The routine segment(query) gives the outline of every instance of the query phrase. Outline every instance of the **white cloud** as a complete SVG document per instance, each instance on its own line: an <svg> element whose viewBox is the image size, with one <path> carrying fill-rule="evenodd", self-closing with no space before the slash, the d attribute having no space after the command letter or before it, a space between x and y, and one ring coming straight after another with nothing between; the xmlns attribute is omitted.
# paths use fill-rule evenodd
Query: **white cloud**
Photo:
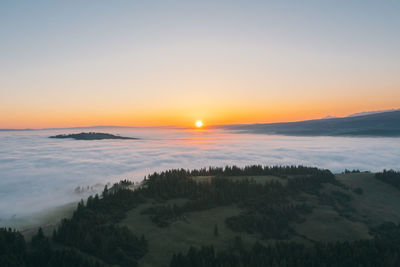
<svg viewBox="0 0 400 267"><path fill-rule="evenodd" d="M183 168L187 169L214 166L236 165L241 166L254 164L271 165L299 164L327 168L335 172L342 172L345 168L376 171L389 168L400 169L400 141L395 138L353 138L331 137L305 137L234 134L214 130L208 133L192 132L176 129L119 129L101 129L101 131L115 133L126 136L140 136L142 140L121 140L83 141L60 139L51 139L47 136L61 133L77 131L67 130L16 132L0 132L0 219L0 225L4 225L19 218L83 198L73 191L78 186L91 186L126 179L141 180L146 174L171 168Z"/></svg>

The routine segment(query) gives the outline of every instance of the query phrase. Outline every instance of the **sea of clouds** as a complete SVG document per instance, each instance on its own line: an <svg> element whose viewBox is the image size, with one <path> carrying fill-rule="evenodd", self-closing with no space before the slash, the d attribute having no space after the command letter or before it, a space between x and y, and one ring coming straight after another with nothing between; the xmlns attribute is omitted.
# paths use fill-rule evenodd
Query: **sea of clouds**
<svg viewBox="0 0 400 267"><path fill-rule="evenodd" d="M256 134L236 134L216 129L199 131L173 128L102 128L100 129L83 129L87 131L105 132L133 137L140 137L140 140L107 140L87 141L67 139L52 139L48 136L65 133L75 133L83 131L75 129L66 130L8 131L0 132L0 226L16 226L21 227L29 222L25 219L45 210L79 200L102 190L105 184L116 182L122 179L141 181L146 174L172 168L183 168L188 169L215 166L235 165L242 166L254 164L271 165L303 165L327 168L334 172L341 172L345 169L356 169L374 171L385 169L400 169L400 138L311 137L276 136Z"/></svg>

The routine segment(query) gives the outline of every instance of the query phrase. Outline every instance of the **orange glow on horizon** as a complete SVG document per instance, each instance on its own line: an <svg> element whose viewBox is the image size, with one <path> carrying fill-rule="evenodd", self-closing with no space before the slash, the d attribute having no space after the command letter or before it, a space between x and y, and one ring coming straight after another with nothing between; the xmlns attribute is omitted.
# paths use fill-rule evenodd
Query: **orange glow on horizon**
<svg viewBox="0 0 400 267"><path fill-rule="evenodd" d="M145 127L166 126L172 126L188 128L199 128L195 123L202 117L202 122L207 121L207 126L234 124L268 123L296 121L315 119L331 116L343 117L356 112L397 108L397 106L354 106L347 109L347 103L342 103L342 106L332 106L322 105L291 105L269 106L264 108L256 107L250 107L246 105L239 106L213 107L213 106L197 108L177 108L174 110L152 110L147 113L126 109L116 110L108 112L77 109L73 111L65 110L58 110L36 109L32 112L28 112L24 109L16 110L0 110L4 114L10 114L10 116L4 116L0 117L0 128L20 129L27 128L61 128L78 127L101 126L141 126ZM201 128L205 127L203 123Z"/></svg>
<svg viewBox="0 0 400 267"><path fill-rule="evenodd" d="M272 5L262 0L250 5L244 2L233 5L215 4L205 1L178 3L147 4L136 1L108 1L94 10L90 4L81 4L78 16L73 4L42 3L35 10L15 1L11 1L2 17L2 35L0 73L0 129L31 129L103 126L148 127L169 126L200 130L194 123L198 120L205 122L204 129L218 125L288 122L317 119L329 116L343 117L354 113L400 108L399 50L400 40L397 27L400 23L397 6L387 4L361 5L356 8L348 8L346 2L334 11L325 4L294 5L277 3Z"/></svg>

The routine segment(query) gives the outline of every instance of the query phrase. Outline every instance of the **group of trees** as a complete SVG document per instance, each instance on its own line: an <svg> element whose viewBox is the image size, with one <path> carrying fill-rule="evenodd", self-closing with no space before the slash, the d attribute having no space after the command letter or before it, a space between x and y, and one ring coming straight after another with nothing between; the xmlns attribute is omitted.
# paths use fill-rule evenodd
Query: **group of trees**
<svg viewBox="0 0 400 267"><path fill-rule="evenodd" d="M386 266L400 266L400 242L397 234L397 238L385 239L378 237L368 240L361 240L350 242L342 242L316 243L311 246L306 246L290 242L281 242L273 245L265 246L257 242L248 250L239 237L237 237L228 249L216 252L213 246L204 246L199 249L191 247L186 254L179 253L172 256L169 267L238 267L295 266L299 267L320 266L341 266L346 267L361 266L365 267ZM395 226L396 230L399 231L399 226Z"/></svg>
<svg viewBox="0 0 400 267"><path fill-rule="evenodd" d="M377 173L375 174L375 178L391 185L397 188L398 189L400 189L400 172L397 172L393 170L383 170L383 172Z"/></svg>
<svg viewBox="0 0 400 267"><path fill-rule="evenodd" d="M225 222L229 228L237 232L246 232L250 234L259 233L262 239L283 239L288 238L290 234L294 232L290 226L289 223L293 221L299 222L304 221L299 214L310 213L312 208L304 204L296 205L290 204L292 205L273 206L253 211L248 210L237 216L227 218Z"/></svg>
<svg viewBox="0 0 400 267"><path fill-rule="evenodd" d="M242 168L234 165L233 166L219 167L211 167L191 170L179 169L168 170L160 173L155 173L149 176L153 178L156 176L162 176L174 174L178 174L181 176L193 177L194 176L248 176L267 175L271 175L281 177L285 177L293 175L319 175L329 173L331 172L328 170L321 169L314 167L308 167L300 165L284 166L273 166L251 165Z"/></svg>
<svg viewBox="0 0 400 267"><path fill-rule="evenodd" d="M147 251L147 242L143 235L138 237L126 227L118 226L117 223L124 218L126 212L144 201L140 193L127 188L132 184L128 181L122 181L109 189L106 186L101 196L89 197L86 203L81 200L71 219L64 219L53 233L52 238L45 237L41 229L27 245L19 232L3 229L0 233L0 266L101 266L102 262L90 260L93 258L101 259L105 264L116 264L120 266L137 266L137 260L144 256Z"/></svg>
<svg viewBox="0 0 400 267"><path fill-rule="evenodd" d="M242 169L237 167L213 168L190 171L182 170L172 170L154 174L149 176L142 191L146 197L157 199L161 202L175 198L185 198L189 200L181 206L164 204L153 206L141 212L150 215L152 221L161 227L168 226L170 222L177 219L187 212L193 212L220 206L234 204L239 206L243 211L241 215L227 218L226 223L228 227L235 231L253 233L259 233L264 239L273 238L282 239L287 238L292 231L288 224L292 221L302 221L301 215L312 211L311 207L303 203L294 205L290 203L289 198L303 192L317 194L323 183L331 183L337 185L341 185L330 171L299 166L281 167L272 167L250 166ZM249 179L231 179L226 176L239 175L291 175L286 180L286 185L274 180L263 184ZM206 182L198 182L190 177L200 175L218 174Z"/></svg>
<svg viewBox="0 0 400 267"><path fill-rule="evenodd" d="M213 168L194 170L175 169L149 175L145 182L145 186L141 191L145 196L162 201L174 198L182 198L197 199L206 198L219 205L225 203L229 204L233 201L237 201L248 196L252 196L261 194L270 196L275 195L269 199L274 201L278 197L288 194L295 194L301 191L306 191L311 193L320 188L322 183L330 183L340 185L332 173L328 170L299 166L287 166L263 167L258 165L241 168L237 167ZM223 178L230 176L253 176L256 175L293 176L287 179L287 184L285 187L277 181L268 183L264 186L248 179L235 180ZM200 183L191 178L199 175L206 176L214 176L209 183ZM277 195L275 191L279 191Z"/></svg>
<svg viewBox="0 0 400 267"><path fill-rule="evenodd" d="M26 259L27 258L26 245L24 237L18 232L14 230L10 229L0 228L0 266L16 266L20 265L23 266Z"/></svg>
<svg viewBox="0 0 400 267"><path fill-rule="evenodd" d="M37 234L33 236L31 242L26 242L23 236L18 231L2 228L0 230L0 266L9 267L21 266L38 267L51 267L55 266L66 267L74 266L89 267L101 267L105 265L100 262L89 258L73 248L53 248L48 238L44 236L42 229L38 230Z"/></svg>
<svg viewBox="0 0 400 267"><path fill-rule="evenodd" d="M143 257L147 251L147 242L143 236L139 237L135 235L126 227L119 227L116 223L122 219L127 211L144 201L140 194L128 189L130 182L122 181L109 189L105 188L101 197L97 195L93 197L89 197L86 204L81 200L71 219L64 219L53 233L52 238L45 237L41 228L28 244L20 233L9 229L0 229L0 266L101 266L100 261L94 261L87 255L91 255L109 264L117 264L123 266L136 266L139 258ZM86 256L80 252L86 252ZM61 246L54 245L59 243Z"/></svg>
<svg viewBox="0 0 400 267"><path fill-rule="evenodd" d="M72 218L63 220L59 226L53 233L53 241L68 246L77 248L82 251L98 258L109 264L118 264L124 266L137 266L137 260L144 256L147 251L147 242L143 235L139 237L133 234L127 227L122 227L115 224L124 218L126 212L144 201L140 194L129 189L130 182L126 181L122 181L109 189L106 186L101 197L97 196L88 198L86 205L82 200L78 205L77 209L73 214Z"/></svg>
<svg viewBox="0 0 400 267"><path fill-rule="evenodd" d="M184 208L179 206L175 204L174 205L170 205L166 204L168 205L155 205L141 211L141 214L145 214L149 215L153 223L160 227L168 227L171 222L171 221L175 220L181 216L184 212Z"/></svg>

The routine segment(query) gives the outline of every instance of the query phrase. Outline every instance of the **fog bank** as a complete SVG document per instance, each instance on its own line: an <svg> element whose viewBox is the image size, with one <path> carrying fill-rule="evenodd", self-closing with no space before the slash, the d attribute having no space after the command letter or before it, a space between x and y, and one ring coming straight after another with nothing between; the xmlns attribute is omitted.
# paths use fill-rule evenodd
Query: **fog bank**
<svg viewBox="0 0 400 267"><path fill-rule="evenodd" d="M11 226L18 221L18 225L24 225L19 221L41 211L75 201L102 190L105 184L124 179L140 181L147 173L173 168L183 168L187 169L214 166L236 165L241 166L254 164L271 165L286 165L299 164L327 168L334 172L340 172L346 169L355 169L377 171L384 169L400 169L400 138L357 138L335 137L302 137L247 134L236 134L216 129L198 131L168 128L103 128L84 131L99 131L131 137L139 137L141 140L102 140L90 141L59 139L49 139L50 135L81 132L76 130L54 130L6 132L0 132L0 226Z"/></svg>

